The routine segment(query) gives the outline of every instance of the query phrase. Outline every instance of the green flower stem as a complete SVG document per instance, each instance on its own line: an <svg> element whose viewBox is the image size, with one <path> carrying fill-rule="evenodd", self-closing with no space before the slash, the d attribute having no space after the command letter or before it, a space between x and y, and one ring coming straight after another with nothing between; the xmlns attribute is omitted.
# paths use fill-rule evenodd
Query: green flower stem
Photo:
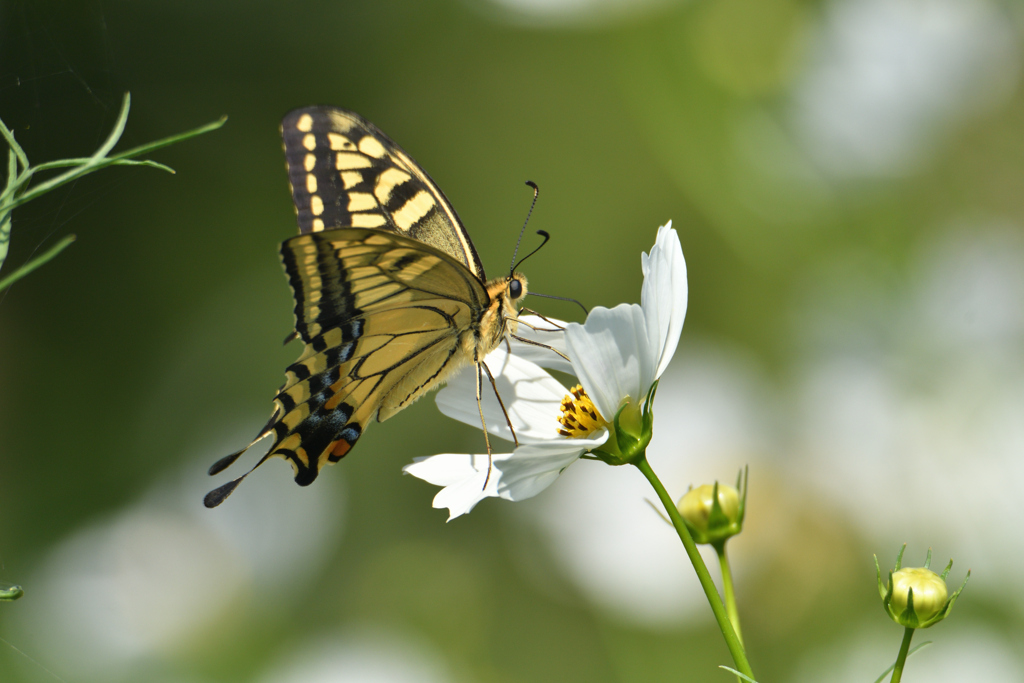
<svg viewBox="0 0 1024 683"><path fill-rule="evenodd" d="M725 548L725 542L713 544L718 555L723 581L724 597L726 610L737 637L742 645L743 642L730 567Z"/></svg>
<svg viewBox="0 0 1024 683"><path fill-rule="evenodd" d="M756 679L747 660L743 645L734 629L715 585L690 533L671 498L644 456L633 462L653 486L682 542L707 597L731 655L740 672L752 679Z"/></svg>
<svg viewBox="0 0 1024 683"><path fill-rule="evenodd" d="M898 683L901 679L902 673L908 654L912 637L915 629L910 627L906 627L903 639L897 659L893 671L890 683Z"/></svg>

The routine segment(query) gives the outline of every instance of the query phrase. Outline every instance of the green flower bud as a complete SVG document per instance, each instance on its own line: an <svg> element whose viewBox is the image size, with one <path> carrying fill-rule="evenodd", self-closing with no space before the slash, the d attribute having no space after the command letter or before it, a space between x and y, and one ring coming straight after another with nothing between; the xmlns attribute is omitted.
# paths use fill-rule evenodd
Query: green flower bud
<svg viewBox="0 0 1024 683"><path fill-rule="evenodd" d="M930 570L931 552L930 548L923 568L900 568L906 543L898 554L894 570L889 572L889 580L887 585L883 587L880 569L875 556L878 587L885 610L896 623L909 628L927 628L944 619L950 612L954 603L970 577L969 570L963 583L952 596L948 596L948 590L945 580L952 566L952 559L940 575Z"/></svg>
<svg viewBox="0 0 1024 683"><path fill-rule="evenodd" d="M727 485L713 485L705 484L689 490L680 500L677 506L680 513L692 529L705 534L709 527L709 521L713 508L714 494L716 490L720 509L726 518L726 523L732 523L737 519L739 508L739 495L736 489Z"/></svg>
<svg viewBox="0 0 1024 683"><path fill-rule="evenodd" d="M738 477L736 488L716 482L712 485L705 484L689 490L677 503L678 510L696 542L715 545L723 543L730 537L741 532L745 513L746 487L742 471Z"/></svg>
<svg viewBox="0 0 1024 683"><path fill-rule="evenodd" d="M924 568L904 568L892 574L893 593L891 603L893 610L901 614L910 606L919 621L927 621L937 614L944 608L948 598L948 591L945 581L932 570Z"/></svg>

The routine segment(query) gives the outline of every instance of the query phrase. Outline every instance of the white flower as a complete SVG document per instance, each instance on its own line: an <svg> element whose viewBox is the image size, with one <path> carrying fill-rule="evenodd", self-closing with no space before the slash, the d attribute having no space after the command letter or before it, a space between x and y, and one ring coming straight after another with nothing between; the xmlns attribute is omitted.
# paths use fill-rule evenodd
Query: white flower
<svg viewBox="0 0 1024 683"><path fill-rule="evenodd" d="M649 255L644 253L641 258L644 277L640 304L621 304L612 309L597 307L588 315L584 325L569 323L565 333L568 353L579 381L602 414L610 420L627 401L638 411L654 382L661 376L675 352L685 317L688 294L685 263L677 233L669 223L658 230L656 242Z"/></svg>
<svg viewBox="0 0 1024 683"><path fill-rule="evenodd" d="M536 316L522 316L518 334L544 343L569 355L571 365L552 351L514 341L512 355L501 346L486 358L508 413L508 423L492 391L486 390L481 401L488 432L512 442L511 423L519 444L512 453L494 454L491 467L486 454L444 454L419 458L404 471L443 488L432 501L435 508L449 508L450 519L466 513L485 497L499 497L514 501L532 497L551 484L566 467L588 451L604 447L617 450L610 423L620 414L623 423L639 427L642 405L674 354L685 315L687 300L686 268L678 238L670 223L660 228L651 254L641 254L644 279L640 305L621 304L613 309L594 308L583 325L568 323L563 332ZM436 397L441 413L470 425L480 425L480 416L475 397L475 378L472 371L459 374ZM577 375L584 391L571 393L539 365Z"/></svg>

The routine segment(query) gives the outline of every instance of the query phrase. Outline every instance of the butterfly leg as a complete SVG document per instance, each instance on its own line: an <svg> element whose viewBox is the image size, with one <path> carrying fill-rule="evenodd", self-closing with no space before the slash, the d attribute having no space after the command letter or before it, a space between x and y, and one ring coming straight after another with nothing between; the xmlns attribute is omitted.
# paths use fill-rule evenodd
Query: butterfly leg
<svg viewBox="0 0 1024 683"><path fill-rule="evenodd" d="M543 348L550 350L558 355L567 361L571 361L568 356L556 349L546 344L515 335L509 335L514 339L526 344Z"/></svg>
<svg viewBox="0 0 1024 683"><path fill-rule="evenodd" d="M553 332L565 330L559 324L529 308L521 308L520 313L529 313L537 316L551 325L554 329L549 330L537 327L528 323L520 318L517 322L535 331L544 332ZM567 361L571 360L566 355L550 346L545 344L516 335L507 335L519 341L531 345L547 349L552 351Z"/></svg>
<svg viewBox="0 0 1024 683"><path fill-rule="evenodd" d="M477 359L476 364L476 399L478 406L488 457L488 471L483 485L482 490L486 490L493 465L493 456L491 448L482 406L482 374L481 367L483 363Z"/></svg>
<svg viewBox="0 0 1024 683"><path fill-rule="evenodd" d="M522 313L535 315L551 325L557 330L561 330L565 329L552 320L532 309L526 307L522 307L519 312L521 315ZM520 323L526 325L532 329L537 330L539 329L521 320L519 320Z"/></svg>
<svg viewBox="0 0 1024 683"><path fill-rule="evenodd" d="M501 408L507 424L511 432L516 447L520 446L517 438L514 427L509 417L507 410L499 393L493 376L486 363L487 362L481 362L480 364L486 372L494 393L498 401Z"/></svg>

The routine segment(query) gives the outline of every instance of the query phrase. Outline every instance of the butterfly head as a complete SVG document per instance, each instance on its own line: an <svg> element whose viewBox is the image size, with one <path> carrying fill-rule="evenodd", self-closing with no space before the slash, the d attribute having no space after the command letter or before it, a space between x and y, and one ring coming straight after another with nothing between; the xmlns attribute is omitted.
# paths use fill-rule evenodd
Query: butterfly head
<svg viewBox="0 0 1024 683"><path fill-rule="evenodd" d="M507 276L493 279L487 283L486 288L490 301L489 309L482 317L480 329L485 340L481 355L487 355L508 334L514 334L518 328L516 322L522 300L527 294L527 280L522 274L515 272Z"/></svg>
<svg viewBox="0 0 1024 683"><path fill-rule="evenodd" d="M508 277L506 289L506 293L510 302L515 303L527 295L527 282L525 276L519 273L513 273Z"/></svg>
<svg viewBox="0 0 1024 683"><path fill-rule="evenodd" d="M502 302L500 316L503 321L502 329L504 333L500 336L507 334L515 334L517 330L517 320L521 303L527 294L527 280L521 273L512 273L505 281L501 298Z"/></svg>

